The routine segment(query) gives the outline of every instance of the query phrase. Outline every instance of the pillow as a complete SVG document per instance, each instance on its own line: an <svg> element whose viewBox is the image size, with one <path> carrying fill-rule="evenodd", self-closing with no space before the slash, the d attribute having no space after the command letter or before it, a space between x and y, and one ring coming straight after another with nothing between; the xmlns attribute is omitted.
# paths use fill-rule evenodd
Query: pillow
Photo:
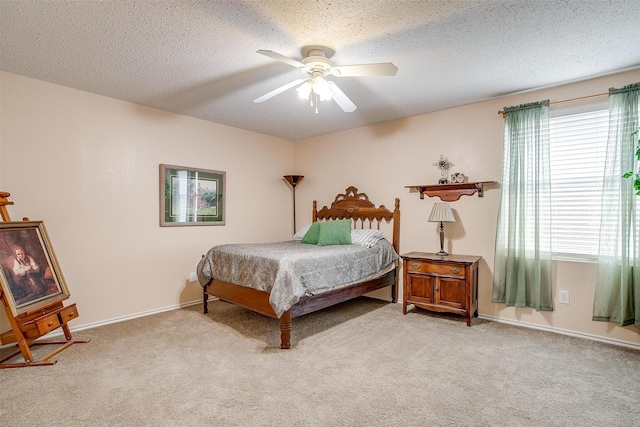
<svg viewBox="0 0 640 427"><path fill-rule="evenodd" d="M301 241L303 243L313 244L317 244L318 242L320 230L320 222L315 222L311 224L310 223L310 227L302 238Z"/></svg>
<svg viewBox="0 0 640 427"><path fill-rule="evenodd" d="M379 230L367 229L351 229L351 238L352 244L356 244L364 246L368 248L372 247L380 240L386 238L385 234Z"/></svg>
<svg viewBox="0 0 640 427"><path fill-rule="evenodd" d="M318 242L317 243L319 246L351 244L351 236L350 232L352 223L351 219L346 220L341 220L329 221L320 223Z"/></svg>
<svg viewBox="0 0 640 427"><path fill-rule="evenodd" d="M302 239L307 232L311 226L311 224L307 224L299 229L294 235L293 238L293 240L302 240Z"/></svg>

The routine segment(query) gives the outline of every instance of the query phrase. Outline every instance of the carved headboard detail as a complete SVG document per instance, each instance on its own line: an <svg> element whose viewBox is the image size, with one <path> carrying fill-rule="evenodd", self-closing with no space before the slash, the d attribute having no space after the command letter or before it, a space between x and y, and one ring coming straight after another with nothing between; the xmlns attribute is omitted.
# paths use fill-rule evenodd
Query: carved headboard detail
<svg viewBox="0 0 640 427"><path fill-rule="evenodd" d="M346 189L344 194L338 194L335 199L330 208L324 207L318 211L317 208L317 201L313 201L312 221L325 220L352 219L354 223L354 228L358 228L357 224L359 220L361 223L359 228L365 228L365 221L368 221L368 228L375 228L380 229L380 224L382 221L391 222L393 219L393 237L392 245L399 251L399 225L400 221L399 198L395 198L395 204L394 211L391 211L382 204L377 208L369 199L366 193L359 193L357 188L351 186Z"/></svg>

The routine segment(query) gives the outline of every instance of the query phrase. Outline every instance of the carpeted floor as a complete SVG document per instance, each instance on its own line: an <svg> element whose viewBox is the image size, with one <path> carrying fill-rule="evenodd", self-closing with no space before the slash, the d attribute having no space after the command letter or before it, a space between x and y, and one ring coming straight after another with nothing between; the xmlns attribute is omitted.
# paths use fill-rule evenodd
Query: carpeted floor
<svg viewBox="0 0 640 427"><path fill-rule="evenodd" d="M57 356L56 366L0 370L0 426L14 426L420 426L639 426L640 418L640 352L581 339L475 319L470 329L460 317L436 316L416 308L403 317L400 305L367 298L360 298L293 321L292 350L280 350L278 322L220 301L211 301L209 315L203 315L199 305L75 333L74 338L89 338L91 343L75 345Z"/></svg>

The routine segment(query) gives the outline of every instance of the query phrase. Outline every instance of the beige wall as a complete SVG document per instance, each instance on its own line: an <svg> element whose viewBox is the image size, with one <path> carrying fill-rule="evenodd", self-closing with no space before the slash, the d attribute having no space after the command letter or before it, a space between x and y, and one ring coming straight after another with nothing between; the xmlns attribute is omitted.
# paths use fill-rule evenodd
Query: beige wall
<svg viewBox="0 0 640 427"><path fill-rule="evenodd" d="M14 220L25 216L44 221L72 294L71 301L78 303L80 318L72 323L75 328L176 306L201 298L198 284L187 281L202 253L214 244L284 240L291 235L291 190L280 176L295 172L306 176L296 190L298 226L310 221L312 200L328 206L337 194L352 184L369 195L373 202L392 208L395 197L401 198L401 253L412 251L436 251L439 245L436 225L426 221L435 199L422 199L404 186L438 182L439 172L432 164L443 154L456 164L452 170L465 173L472 180L500 180L503 122L497 111L507 106L548 98L552 101L605 92L610 87L640 81L640 70L338 133L295 143L136 105L6 73L0 73L0 190L11 192L16 205L8 208ZM446 226L448 250L455 253L481 255L479 312L483 316L640 345L639 329L591 321L595 266L587 263L555 262L555 288L571 291L570 305L556 305L554 313L540 313L527 309L514 309L491 303L494 238L500 186L486 189L484 198L464 196L452 204L458 222ZM158 227L158 165L163 163L227 171L227 225L223 227ZM3 319L2 331L9 328Z"/></svg>
<svg viewBox="0 0 640 427"><path fill-rule="evenodd" d="M44 222L72 296L70 300L77 303L80 316L71 326L76 327L179 305L201 298L201 288L188 280L203 253L212 245L233 242L284 240L290 236L292 225L291 190L281 176L294 171L294 148L292 142L140 106L7 73L0 73L1 100L0 105L0 189L10 192L15 205L8 208L13 220L26 216ZM159 163L226 171L226 226L159 227ZM2 331L9 328L3 318Z"/></svg>
<svg viewBox="0 0 640 427"><path fill-rule="evenodd" d="M309 206L314 198L323 203L329 203L337 193L352 185L368 194L373 202L391 207L396 196L401 199L401 253L412 251L436 252L439 248L437 224L426 222L435 199L419 200L419 195L404 186L437 183L439 171L433 164L442 154L455 164L451 171L465 173L473 181L500 181L501 173L503 118L496 112L506 106L546 99L561 100L605 92L610 88L640 81L640 69L607 77L404 119L297 142L295 146L296 171L307 176L296 192L299 207ZM479 294L479 312L481 316L517 322L615 341L620 340L636 345L640 344L640 330L632 327L623 328L613 324L591 321L595 271L595 264L558 261L554 263L554 296L560 290L570 290L570 305L555 304L555 312L539 313L534 310L508 308L491 302L494 241L500 190L496 186L486 190L484 198L464 196L452 204L457 220L456 224L446 224L447 248L452 253L481 255ZM300 208L297 212L298 225L309 220L309 214Z"/></svg>

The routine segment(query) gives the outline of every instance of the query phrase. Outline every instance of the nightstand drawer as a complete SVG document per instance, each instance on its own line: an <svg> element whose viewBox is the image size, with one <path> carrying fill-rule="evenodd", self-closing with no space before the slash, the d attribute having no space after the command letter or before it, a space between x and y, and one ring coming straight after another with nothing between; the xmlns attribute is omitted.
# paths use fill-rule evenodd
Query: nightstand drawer
<svg viewBox="0 0 640 427"><path fill-rule="evenodd" d="M424 273L448 276L453 276L463 278L465 277L465 269L464 265L453 263L438 263L416 260L410 260L409 258L406 262L408 272L415 273Z"/></svg>

